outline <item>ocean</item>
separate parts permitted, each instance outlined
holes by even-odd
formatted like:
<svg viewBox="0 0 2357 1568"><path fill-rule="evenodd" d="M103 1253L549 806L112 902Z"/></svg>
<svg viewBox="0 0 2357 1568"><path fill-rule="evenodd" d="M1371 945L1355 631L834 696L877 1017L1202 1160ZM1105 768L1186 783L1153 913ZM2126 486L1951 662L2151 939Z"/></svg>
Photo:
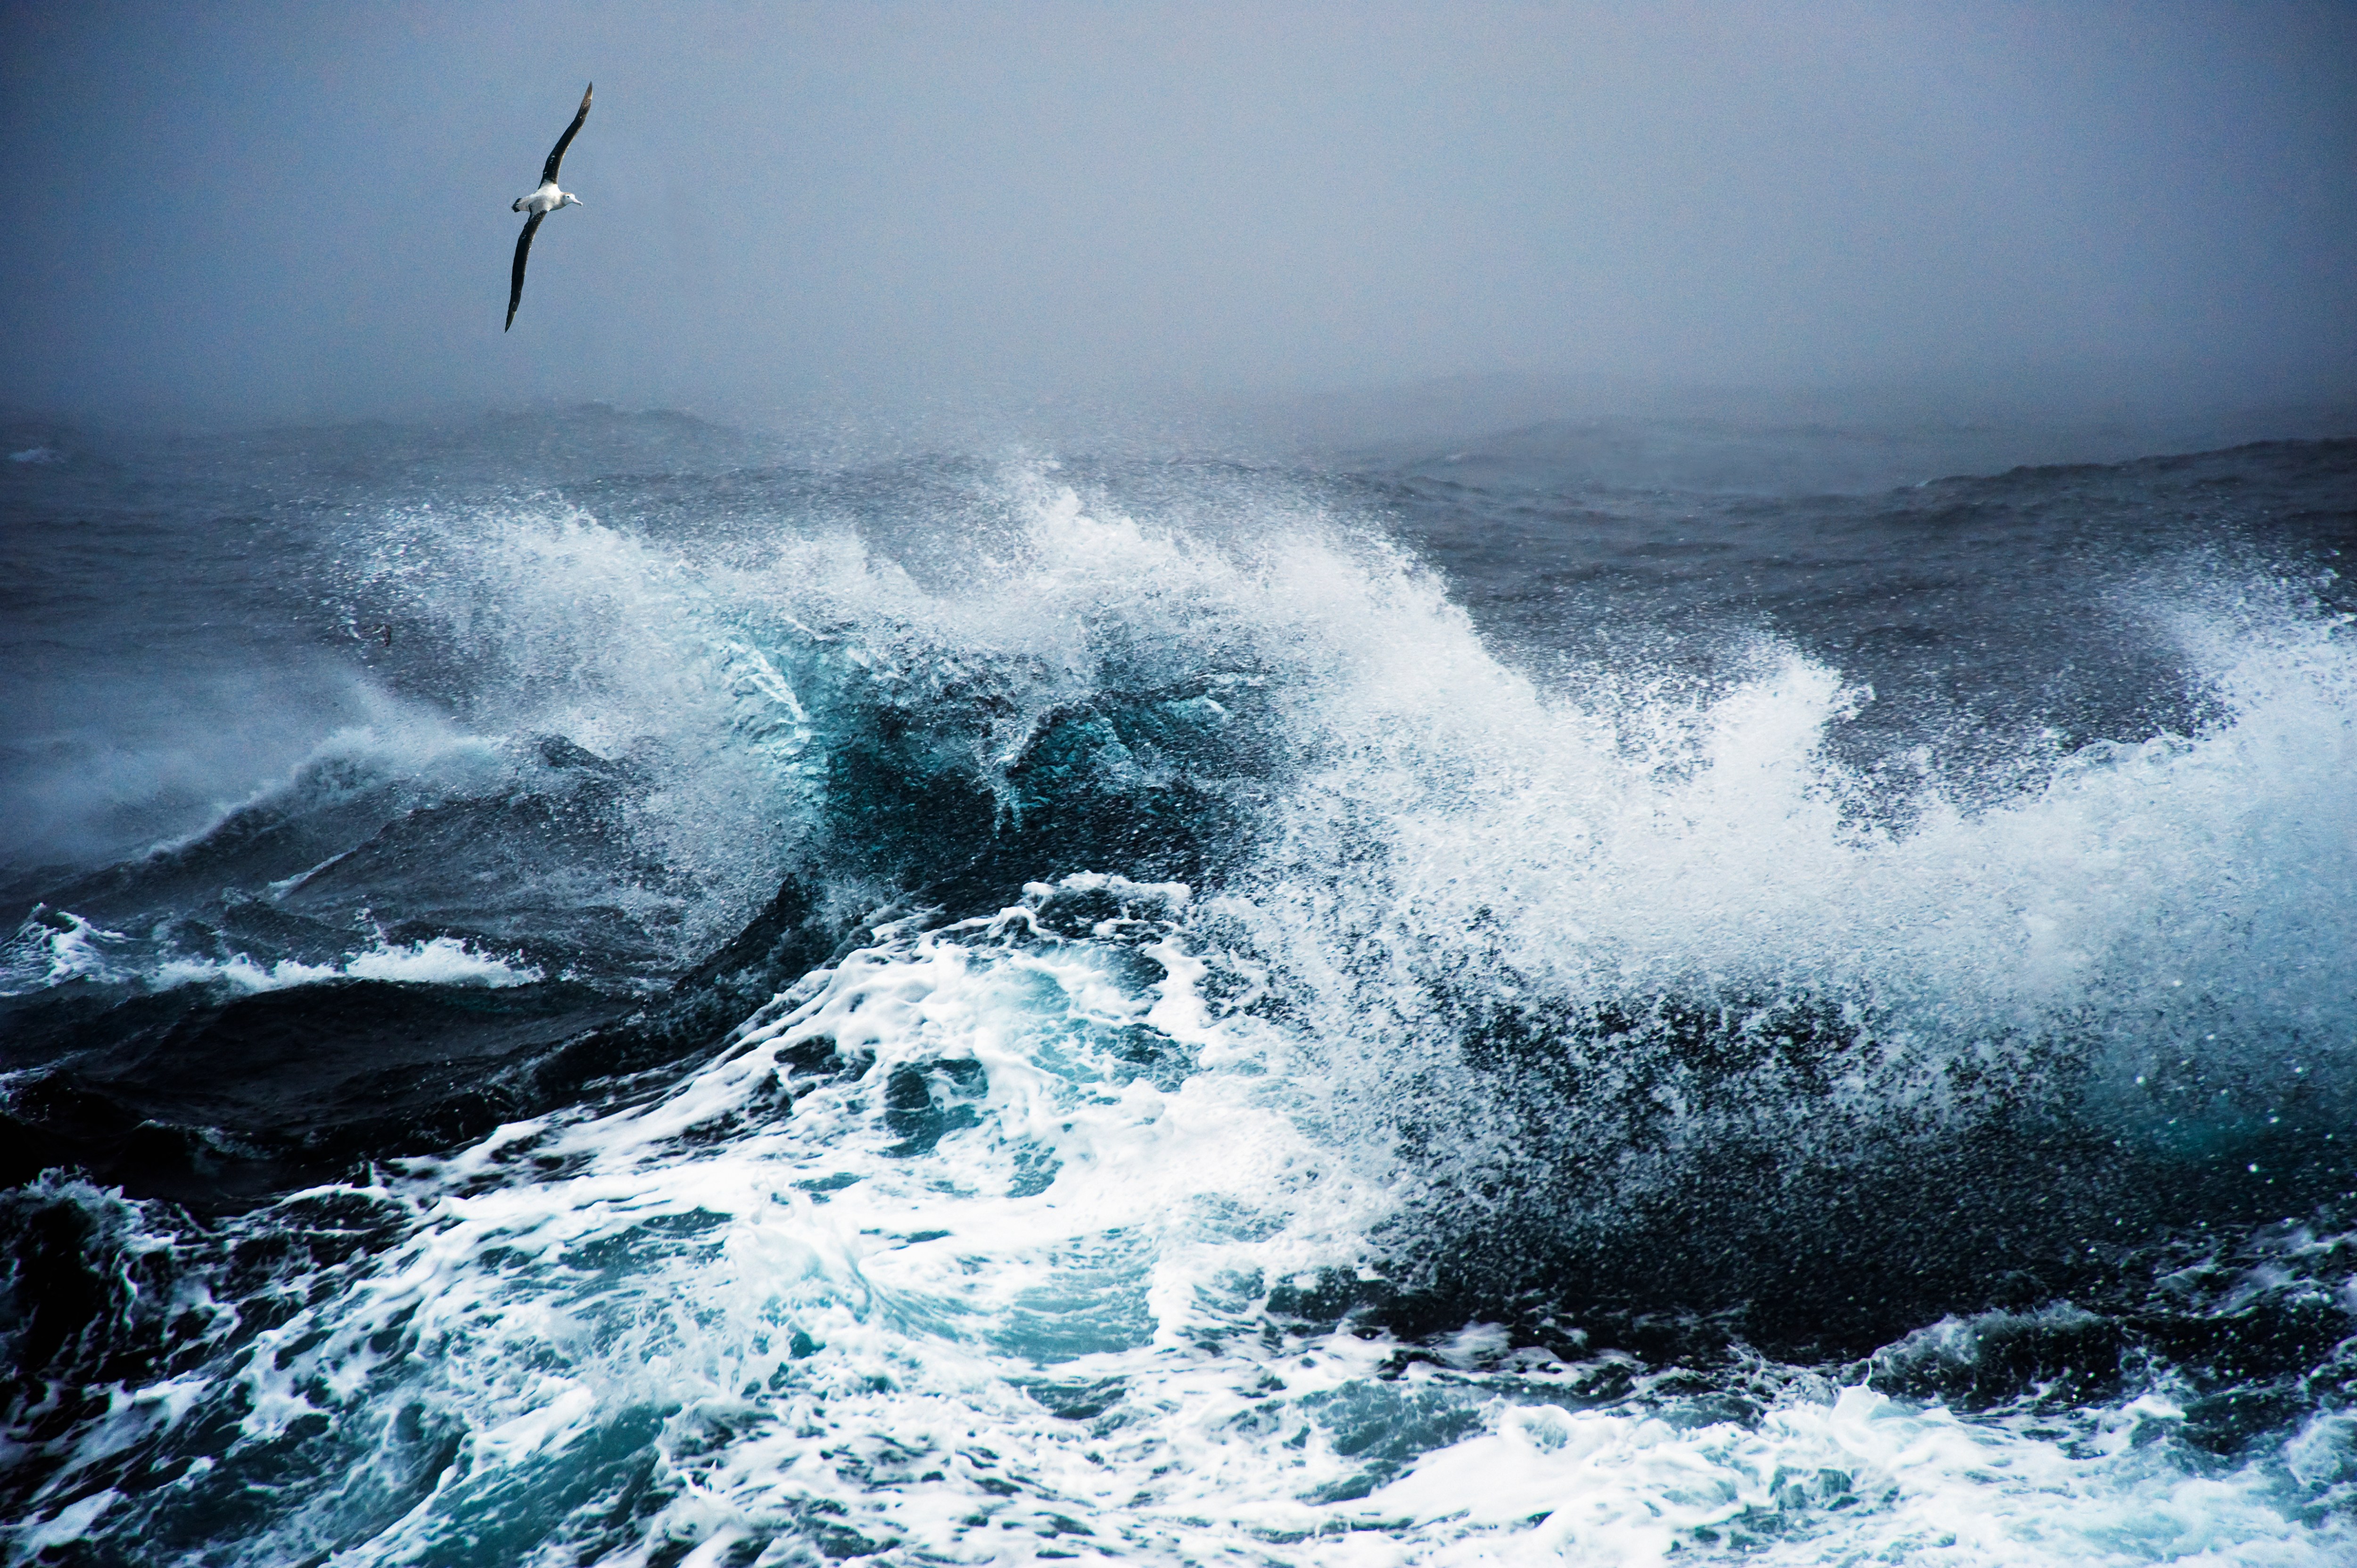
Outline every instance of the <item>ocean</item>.
<svg viewBox="0 0 2357 1568"><path fill-rule="evenodd" d="M0 433L0 1554L18 1564L1491 1563L2349 1563L2357 1545L2357 440L2279 441L2115 462L1915 473L1903 449L1835 475L1808 432L1628 438L1574 427L1281 461L992 448L830 461L684 415L590 410L132 441L16 424Z"/></svg>

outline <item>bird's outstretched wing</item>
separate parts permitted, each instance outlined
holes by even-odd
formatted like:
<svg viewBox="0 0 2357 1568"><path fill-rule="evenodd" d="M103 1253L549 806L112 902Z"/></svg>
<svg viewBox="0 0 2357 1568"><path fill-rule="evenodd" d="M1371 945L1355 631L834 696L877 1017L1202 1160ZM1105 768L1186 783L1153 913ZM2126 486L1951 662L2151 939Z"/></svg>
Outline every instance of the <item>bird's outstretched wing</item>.
<svg viewBox="0 0 2357 1568"><path fill-rule="evenodd" d="M545 163L542 178L544 185L556 180L563 157L585 121L590 107L595 82L587 87L576 115L551 152Z"/></svg>
<svg viewBox="0 0 2357 1568"><path fill-rule="evenodd" d="M530 216L520 235L514 255L511 274L511 287L504 330L511 328L521 299L529 250L535 232L545 214L536 211Z"/></svg>

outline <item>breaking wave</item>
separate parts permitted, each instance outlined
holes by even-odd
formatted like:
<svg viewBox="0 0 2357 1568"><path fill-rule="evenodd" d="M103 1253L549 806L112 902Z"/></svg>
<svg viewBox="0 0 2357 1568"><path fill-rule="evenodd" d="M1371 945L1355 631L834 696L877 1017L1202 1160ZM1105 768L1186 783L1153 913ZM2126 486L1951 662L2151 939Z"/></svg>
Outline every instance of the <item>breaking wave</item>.
<svg viewBox="0 0 2357 1568"><path fill-rule="evenodd" d="M6 960L18 1004L191 990L231 1011L341 984L600 995L608 1011L533 1037L536 1077L476 1117L376 1133L359 1167L202 1219L56 1174L7 1197L14 1560L401 1563L1149 1560L1959 1562L2337 1562L2352 1550L2352 1096L2357 1096L2357 659L2346 621L2266 581L2184 583L2152 600L2212 716L2196 730L2047 754L2009 795L1968 794L1931 766L1860 768L1827 742L1875 693L1783 640L1749 632L1717 683L1638 662L1589 681L1512 665L1412 554L1306 500L1218 475L1132 505L1039 463L996 476L927 476L899 512L851 488L794 516L622 525L555 500L393 512L347 546L349 618L385 628L404 701L442 704L431 746L355 731L217 824L35 913Z"/></svg>

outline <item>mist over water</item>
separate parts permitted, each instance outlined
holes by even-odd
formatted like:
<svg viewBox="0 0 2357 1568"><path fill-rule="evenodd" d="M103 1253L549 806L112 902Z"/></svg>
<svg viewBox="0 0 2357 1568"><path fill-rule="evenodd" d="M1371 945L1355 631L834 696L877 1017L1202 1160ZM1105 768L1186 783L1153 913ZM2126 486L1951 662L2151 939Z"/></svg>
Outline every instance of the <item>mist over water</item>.
<svg viewBox="0 0 2357 1568"><path fill-rule="evenodd" d="M2357 349L2355 33L2345 9L2298 3L2115 16L2077 7L1745 6L1701 8L1205 5L667 6L661 16L554 3L326 15L301 6L4 13L0 217L20 240L0 262L0 406L231 425L605 398L628 407L689 407L765 426L788 417L1072 416L1150 403L1280 400L1463 376L1786 392L1875 385L1940 404L2099 416L2118 404L2171 413L2349 398ZM513 332L500 330L517 220L511 211L590 81L597 104L564 169L586 205L550 217Z"/></svg>

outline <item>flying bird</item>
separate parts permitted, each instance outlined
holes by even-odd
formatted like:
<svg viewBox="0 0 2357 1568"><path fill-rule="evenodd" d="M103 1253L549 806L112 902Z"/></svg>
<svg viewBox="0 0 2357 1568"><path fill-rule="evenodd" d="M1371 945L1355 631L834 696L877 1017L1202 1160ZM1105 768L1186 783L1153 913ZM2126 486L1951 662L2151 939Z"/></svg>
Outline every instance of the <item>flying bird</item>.
<svg viewBox="0 0 2357 1568"><path fill-rule="evenodd" d="M582 205L577 196L560 190L556 183L562 160L590 110L594 82L586 89L576 116L554 145L545 163L540 186L529 195L515 199L511 210L531 214L517 242L512 266L511 295L504 330L511 328L521 298L529 251L535 232L548 212L568 205Z"/></svg>

